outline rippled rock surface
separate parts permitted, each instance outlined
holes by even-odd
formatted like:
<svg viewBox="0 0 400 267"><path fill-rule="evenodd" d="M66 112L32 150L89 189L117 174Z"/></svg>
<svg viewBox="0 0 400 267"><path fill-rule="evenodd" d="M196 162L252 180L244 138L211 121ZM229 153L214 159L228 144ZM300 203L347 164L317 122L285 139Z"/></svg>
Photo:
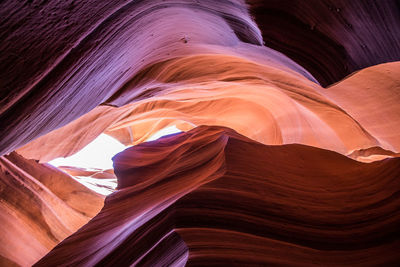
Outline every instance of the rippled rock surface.
<svg viewBox="0 0 400 267"><path fill-rule="evenodd" d="M38 266L147 265L289 265L390 266L399 263L399 232L400 80L400 7L398 0L151 0L29 1L0 0L0 226L0 265L30 266L66 237L72 235L39 261ZM130 148L115 157L115 170L85 169L68 166L58 169L45 164L55 158L70 156L81 150L104 132ZM167 127L175 127L184 132L155 142L144 143L154 134ZM108 193L113 192L117 181L114 172L118 178L118 190L107 197L104 209L96 216L105 199L82 185Z"/></svg>
<svg viewBox="0 0 400 267"><path fill-rule="evenodd" d="M103 210L81 229L61 243L34 266L69 266L174 265L203 266L224 264L240 266L246 265L339 266L392 266L399 262L400 236L400 200L398 196L400 189L400 159L396 158L367 164L358 162L334 152L302 145L267 146L246 138L227 128L203 126L188 132L132 147L114 157L115 172L118 178L119 190L107 197Z"/></svg>
<svg viewBox="0 0 400 267"><path fill-rule="evenodd" d="M73 233L97 214L102 207L104 197L88 189L73 179L67 174L48 164L40 164L33 160L27 160L14 152L9 155L0 157L0 223L1 227L0 240L0 265L8 266L14 264L25 266L32 265L62 240Z"/></svg>

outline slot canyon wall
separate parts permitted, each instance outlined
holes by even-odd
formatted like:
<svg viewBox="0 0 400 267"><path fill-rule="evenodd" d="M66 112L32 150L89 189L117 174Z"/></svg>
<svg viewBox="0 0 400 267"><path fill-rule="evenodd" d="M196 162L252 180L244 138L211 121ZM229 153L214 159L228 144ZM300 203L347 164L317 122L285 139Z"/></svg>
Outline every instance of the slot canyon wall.
<svg viewBox="0 0 400 267"><path fill-rule="evenodd" d="M287 0L156 0L24 1L5 0L0 3L0 221L3 226L0 235L0 266L65 266L266 265L291 266L395 266L400 260L400 88L400 2L395 0L315 0L309 1ZM118 181L117 191L105 198L73 180L73 175L94 176L93 172L75 169L71 166L59 169L46 163L53 159L70 156L80 150L103 132L131 147L114 157L114 171ZM144 142L153 134L172 124L184 132L150 142ZM97 177L114 177L112 171L96 172Z"/></svg>
<svg viewBox="0 0 400 267"><path fill-rule="evenodd" d="M1 243L0 250L0 266L9 266L12 262L24 266L30 266L61 241L76 231L98 213L103 206L104 197L90 190L73 179L67 174L48 164L40 164L33 160L28 160L14 152L10 154L0 157L0 223L2 228L0 238Z"/></svg>

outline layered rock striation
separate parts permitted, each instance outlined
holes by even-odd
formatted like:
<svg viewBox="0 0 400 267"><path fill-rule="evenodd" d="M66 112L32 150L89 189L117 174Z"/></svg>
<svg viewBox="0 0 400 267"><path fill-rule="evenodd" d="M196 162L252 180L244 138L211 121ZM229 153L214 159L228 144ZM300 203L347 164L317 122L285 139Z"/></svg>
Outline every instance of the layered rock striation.
<svg viewBox="0 0 400 267"><path fill-rule="evenodd" d="M40 266L210 265L377 266L395 266L400 260L399 222L400 128L400 11L397 0L312 0L308 1L290 0L156 0L26 1L0 0L0 186L0 266L31 265L66 237L71 235L36 264ZM100 213L104 198L78 183L103 187L107 193L114 190L115 178L113 170L87 170L66 166L60 170L45 163L55 158L70 156L80 150L102 133L113 136L125 145L137 145L115 156L115 173L118 178L118 190L108 197ZM172 125L186 132L154 142L144 143L153 133Z"/></svg>
<svg viewBox="0 0 400 267"><path fill-rule="evenodd" d="M127 145L133 145L143 142L153 134L167 126L174 125L185 131L191 129L197 125L218 125L231 128L244 135L259 142L277 145L282 144L299 143L331 150L347 155L359 150L380 147L367 157L357 157L361 161L370 161L396 155L400 150L400 139L396 129L400 129L400 93L400 66L399 62L382 64L365 69L326 89L281 66L268 65L268 61L262 64L238 58L218 55L207 55L174 61L152 68L145 78L151 81L156 78L162 86L154 94L142 99L121 103L122 107L100 106L73 122L40 138L17 150L27 158L34 158L45 162L57 157L69 155L78 151L93 140L99 133L105 132ZM134 92L127 91L125 98ZM213 68L208 67L213 63ZM389 153L383 153L386 149Z"/></svg>
<svg viewBox="0 0 400 267"><path fill-rule="evenodd" d="M400 57L400 6L398 1L354 0L356 1L337 0L333 1L319 0L304 1L300 0L272 0L268 1L256 0L247 0L250 11L261 31L265 45L283 53L305 68L324 86L331 84L358 70L381 63L398 61Z"/></svg>
<svg viewBox="0 0 400 267"><path fill-rule="evenodd" d="M103 206L104 197L88 189L73 179L67 174L48 164L40 164L33 160L27 160L14 152L9 155L0 157L0 223L1 227L0 240L0 266L9 266L14 264L21 266L29 266L35 263L57 244L70 235L96 215Z"/></svg>
<svg viewBox="0 0 400 267"><path fill-rule="evenodd" d="M399 261L400 237L400 201L398 197L400 186L400 159L395 158L367 164L355 161L337 153L302 145L267 146L242 136L227 128L200 126L188 132L164 138L158 141L144 143L128 149L114 157L114 165L119 184L118 191L107 197L103 210L87 224L57 246L34 266L80 266L153 265L198 266L226 264L240 266L247 264L257 265L306 266L393 266Z"/></svg>
<svg viewBox="0 0 400 267"><path fill-rule="evenodd" d="M276 87L299 94L303 91L321 91L318 82L324 85L336 82L356 70L380 63L399 60L399 14L396 1L390 0L378 3L373 0L332 3L328 1L247 1L176 0L158 1L131 1L125 0L78 2L74 1L52 2L28 1L24 2L11 0L0 3L0 21L2 36L0 46L1 93L0 98L0 155L10 152L36 139L77 119L96 108L100 104L119 107L128 104L168 98L171 90L216 91L239 88L242 93L260 86L263 92ZM289 137L286 143L295 142L317 146L317 142ZM244 134L242 127L221 122L209 122L235 129ZM104 122L97 121L95 136L104 131ZM266 116L276 119L275 108L269 107ZM128 129L124 129L124 134L118 133L122 140L127 140ZM233 93L226 101L244 98ZM297 131L302 131L303 125L292 125ZM364 146L351 147L351 150L367 148L364 141ZM278 52L273 49L284 52L297 62ZM275 76L283 72L287 73L284 78ZM201 92L191 96L201 99ZM166 122L153 121L152 124L165 124ZM83 143L75 142L74 146L82 147ZM338 152L346 153L342 145ZM296 107L294 112L305 112ZM305 121L302 117L292 121ZM206 109L198 106L191 109ZM280 107L283 101L276 101ZM138 131L141 136L144 129ZM333 149L323 144L324 148Z"/></svg>

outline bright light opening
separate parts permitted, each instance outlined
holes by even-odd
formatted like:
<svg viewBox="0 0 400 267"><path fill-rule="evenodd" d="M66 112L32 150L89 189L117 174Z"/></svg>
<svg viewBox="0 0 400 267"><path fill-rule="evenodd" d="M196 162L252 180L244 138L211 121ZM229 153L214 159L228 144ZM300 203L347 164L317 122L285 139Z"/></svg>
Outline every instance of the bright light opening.
<svg viewBox="0 0 400 267"><path fill-rule="evenodd" d="M81 150L73 155L69 157L65 158L58 158L53 160L49 163L55 166L69 166L88 169L100 169L104 170L113 168L113 163L111 159L116 154L124 150L127 147L125 146L115 139L105 134L101 134L94 140Z"/></svg>
<svg viewBox="0 0 400 267"><path fill-rule="evenodd" d="M154 134L149 138L145 141L153 141L165 136L173 134L182 132L182 131L178 129L175 125L171 126L170 126L159 131Z"/></svg>
<svg viewBox="0 0 400 267"><path fill-rule="evenodd" d="M79 168L92 169L99 169L104 170L113 168L113 164L112 160L111 160L113 156L127 148L126 146L125 146L115 139L105 134L101 134L94 140L81 150L73 155L69 157L65 158L58 158L51 161L49 163L56 167L63 166L70 166ZM145 141L153 141L165 136L172 134L182 132L174 125L163 129L157 132Z"/></svg>
<svg viewBox="0 0 400 267"><path fill-rule="evenodd" d="M94 140L81 150L70 157L64 158L58 158L48 162L52 165L57 167L64 166L86 169L87 170L99 170L97 171L113 169L112 157L127 148L127 147L115 139L105 134L101 134ZM74 176L75 179L87 187L101 194L106 195L112 193L116 186L116 179L109 179L79 176ZM181 132L175 125L163 129L154 134L145 141L153 141L165 136Z"/></svg>

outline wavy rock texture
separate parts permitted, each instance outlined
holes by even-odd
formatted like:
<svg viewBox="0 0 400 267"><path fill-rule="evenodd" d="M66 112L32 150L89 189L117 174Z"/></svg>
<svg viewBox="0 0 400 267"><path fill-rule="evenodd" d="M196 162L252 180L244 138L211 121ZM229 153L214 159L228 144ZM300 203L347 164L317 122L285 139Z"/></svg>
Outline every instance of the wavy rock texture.
<svg viewBox="0 0 400 267"><path fill-rule="evenodd" d="M10 151L83 115L119 91L134 76L149 64L191 54L223 52L221 48L235 46L241 42L238 38L254 44L261 44L262 40L261 35L254 22L250 19L242 1L204 1L198 2L189 0L171 1L101 1L77 2L73 1L32 3L9 0L0 4L0 16L4 22L0 23L3 36L0 46L2 53L2 88L0 118L2 132L0 138L0 155ZM15 61L13 68L9 69L9 65ZM24 76L19 76L22 71Z"/></svg>
<svg viewBox="0 0 400 267"><path fill-rule="evenodd" d="M271 0L267 1L257 0L248 0L250 11L261 31L266 45L283 53L304 67L324 86L334 83L355 71L369 66L392 61L398 61L400 57L400 5L398 1L386 0L388 1L360 0L351 1L341 0L330 1L324 0Z"/></svg>
<svg viewBox="0 0 400 267"><path fill-rule="evenodd" d="M184 0L150 1L65 1L59 2L19 1L7 0L0 4L1 29L2 33L0 67L2 88L0 98L0 155L9 152L80 117L102 103L119 106L128 103L163 95L178 82L182 85L190 87L209 81L216 76L218 81L226 81L232 78L227 69L221 76L212 71L215 65L230 66L233 55L245 67L254 64L268 65L291 73L296 72L312 81L316 81L308 72L285 56L262 45L262 34L268 44L267 24L259 22L264 33L261 33L251 18L244 1ZM302 4L298 1L281 5L280 9L289 14L304 10L311 10L306 13L299 12L297 26L306 17L310 17L305 23L319 23L316 31L327 36L327 43L349 44L344 54L340 46L324 45L319 35L304 35L295 28L287 27L288 23L276 23L274 27L282 27L288 31L281 31L283 35L290 36L294 33L304 36L307 42L295 41L290 47L306 57L300 61L297 53L294 57L301 65L306 66L315 73L317 64L322 84L330 83L359 68L386 61L399 60L399 20L395 0L381 2L360 0L340 3L341 12L333 12L330 1ZM178 70L169 74L170 78L163 82L150 74L170 64L178 64L184 61L186 69L204 63L209 71L198 74ZM261 6L255 1L249 1L250 7L257 20L268 6ZM199 56L211 54L227 56L221 58L189 62ZM250 77L243 68L238 78L243 81L264 75L252 72ZM344 31L347 19L354 26L353 30ZM346 72L341 71L345 64L351 65ZM207 90L220 86L216 84L207 86ZM358 48L365 42L368 48ZM271 6L276 5L277 1L271 1ZM319 22L319 18L324 19L324 24ZM288 46L283 41L279 46ZM313 58L322 58L317 63ZM325 59L324 55L330 55L330 59ZM381 8L372 9L376 4ZM331 63L340 59L338 64Z"/></svg>
<svg viewBox="0 0 400 267"><path fill-rule="evenodd" d="M389 266L399 262L399 204L400 105L400 6L397 0L312 0L308 1L292 0L156 0L24 1L6 0L0 2L0 221L2 227L0 239L0 265L30 265L95 215L102 205L103 198L79 184L67 174L42 163L76 153L102 133L107 133L127 145L138 145L115 157L115 172L118 177L118 190L106 199L106 204L100 214L53 250L39 262L38 266L77 265L213 265L310 265ZM114 172L107 170L84 170L66 166L65 171L87 185L113 190ZM187 132L155 142L142 143L155 132L172 124Z"/></svg>
<svg viewBox="0 0 400 267"><path fill-rule="evenodd" d="M30 266L42 257L57 244L86 223L99 212L103 205L103 197L89 190L66 174L48 164L39 164L33 160L27 160L14 152L9 155L0 157L0 223L1 227L0 244L0 266L9 266L13 264L24 266Z"/></svg>
<svg viewBox="0 0 400 267"><path fill-rule="evenodd" d="M204 126L153 142L144 143L128 149L114 157L115 172L119 180L119 190L107 198L103 210L87 224L60 244L34 266L116 266L133 264L142 265L169 265L207 266L222 264L241 265L344 266L394 266L400 259L398 252L400 248L400 198L400 159L391 159L367 164L358 162L336 153L302 145L268 146L256 142L225 128Z"/></svg>
<svg viewBox="0 0 400 267"><path fill-rule="evenodd" d="M112 135L126 145L132 145L140 143L162 128L175 124L184 131L199 125L219 125L229 127L250 138L265 144L280 144L299 143L336 151L346 155L358 150L382 147L367 157L356 157L361 161L369 161L395 155L400 151L400 137L396 129L400 129L400 94L400 62L387 63L365 69L326 89L288 70L283 71L266 63L262 65L232 57L216 55L193 57L153 68L146 77L151 80L153 76L163 84L174 83L174 86L165 87L163 95L149 96L145 99L120 107L100 106L68 125L39 138L17 151L28 158L34 158L45 162L57 157L70 155L80 150L102 132ZM210 64L214 64L212 69L208 68ZM392 154L383 153L385 149Z"/></svg>
<svg viewBox="0 0 400 267"><path fill-rule="evenodd" d="M400 106L397 104L400 100L400 63L393 63L383 64L373 67L364 69L356 73L343 81L328 88L329 89L322 92L341 107L368 131L372 135L379 140L383 147L398 152L400 151L400 137L397 129L400 129Z"/></svg>

